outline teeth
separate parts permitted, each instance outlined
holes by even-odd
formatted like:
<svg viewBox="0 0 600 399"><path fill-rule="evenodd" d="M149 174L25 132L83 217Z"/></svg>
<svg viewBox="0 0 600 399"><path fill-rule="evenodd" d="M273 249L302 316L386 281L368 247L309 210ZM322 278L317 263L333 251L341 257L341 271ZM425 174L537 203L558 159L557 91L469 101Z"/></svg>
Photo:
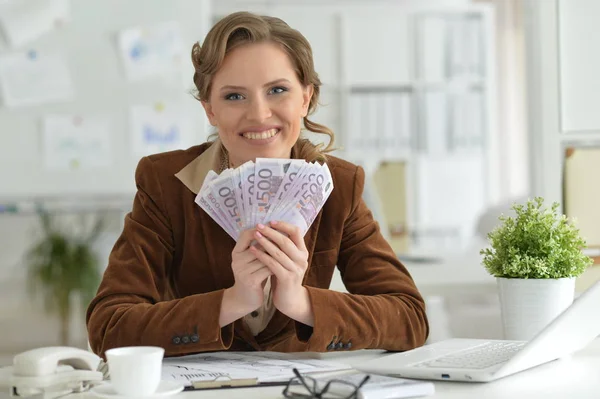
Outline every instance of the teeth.
<svg viewBox="0 0 600 399"><path fill-rule="evenodd" d="M246 132L242 134L244 138L253 139L266 139L274 136L278 131L278 129L271 129L261 132Z"/></svg>

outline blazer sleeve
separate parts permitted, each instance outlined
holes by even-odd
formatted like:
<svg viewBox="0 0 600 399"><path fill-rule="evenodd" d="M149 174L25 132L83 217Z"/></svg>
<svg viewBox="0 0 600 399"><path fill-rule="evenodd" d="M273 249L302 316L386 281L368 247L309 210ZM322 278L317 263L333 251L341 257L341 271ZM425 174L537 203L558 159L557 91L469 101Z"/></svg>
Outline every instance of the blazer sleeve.
<svg viewBox="0 0 600 399"><path fill-rule="evenodd" d="M220 328L219 319L223 290L193 295L179 299L172 299L169 282L169 273L175 249L169 218L165 210L162 188L151 159L145 156L138 165L135 174L137 190L131 213L126 216L123 230L110 255L108 264L96 296L91 302L87 310L86 320L90 345L94 352L103 356L105 351L111 348L123 346L157 346L165 348L165 356L171 356L206 351L224 350L230 348L233 338L233 324Z"/></svg>
<svg viewBox="0 0 600 399"><path fill-rule="evenodd" d="M344 224L337 266L348 293L344 293L316 287L307 287L314 314L314 328L295 322L296 333L288 344L293 348L302 348L308 351L322 352L331 350L382 349L393 351L402 351L409 350L424 344L429 333L429 328L424 301L406 268L401 263L386 240L380 233L378 225L362 198L364 183L364 170L358 166L354 178L353 198L351 210Z"/></svg>

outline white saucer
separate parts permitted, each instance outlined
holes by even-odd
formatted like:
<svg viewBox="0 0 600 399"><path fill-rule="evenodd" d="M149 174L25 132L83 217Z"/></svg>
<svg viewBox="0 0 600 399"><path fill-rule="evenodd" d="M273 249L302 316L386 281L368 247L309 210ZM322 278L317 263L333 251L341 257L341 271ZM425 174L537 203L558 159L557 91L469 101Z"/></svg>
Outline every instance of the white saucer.
<svg viewBox="0 0 600 399"><path fill-rule="evenodd" d="M184 388L183 384L173 381L162 380L157 388L156 392L150 395L145 395L144 398L155 399L174 395L182 391ZM97 397L109 399L132 399L131 396L117 394L110 382L90 388L89 393Z"/></svg>

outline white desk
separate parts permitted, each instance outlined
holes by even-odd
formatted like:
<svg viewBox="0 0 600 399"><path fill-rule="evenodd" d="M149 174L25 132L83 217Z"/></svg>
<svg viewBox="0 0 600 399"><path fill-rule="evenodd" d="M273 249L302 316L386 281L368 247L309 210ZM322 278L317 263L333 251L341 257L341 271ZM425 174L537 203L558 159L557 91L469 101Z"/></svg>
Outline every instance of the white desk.
<svg viewBox="0 0 600 399"><path fill-rule="evenodd" d="M461 399L476 398L492 399L496 398L559 399L572 398L583 399L600 398L600 338L599 338L583 350L566 359L555 361L493 382L487 383L435 382L436 394L427 398ZM267 388L252 388L183 392L170 398L177 399L194 399L223 398L258 399L283 398L282 391L284 387L269 387ZM353 353L321 354L320 358L355 364L381 355L380 351L358 351ZM66 399L93 398L90 394L69 395Z"/></svg>
<svg viewBox="0 0 600 399"><path fill-rule="evenodd" d="M463 252L455 254L448 254L442 257L436 262L413 262L409 260L402 261L409 271L421 293L425 296L438 296L473 294L493 294L497 293L496 279L490 275L482 264L482 256L478 251L485 246L485 241L474 240Z"/></svg>

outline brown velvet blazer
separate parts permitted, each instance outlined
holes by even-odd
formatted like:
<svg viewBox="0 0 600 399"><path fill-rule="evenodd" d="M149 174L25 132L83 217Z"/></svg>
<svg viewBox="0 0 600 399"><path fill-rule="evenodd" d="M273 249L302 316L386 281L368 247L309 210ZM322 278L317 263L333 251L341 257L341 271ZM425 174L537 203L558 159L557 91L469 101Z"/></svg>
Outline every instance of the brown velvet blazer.
<svg viewBox="0 0 600 399"><path fill-rule="evenodd" d="M308 267L304 278L314 313L314 328L293 320L276 310L265 329L254 337L243 318L221 328L218 323L223 292L234 283L231 267L231 252L236 242L193 201L206 175L207 152L215 151L218 141L182 150L144 157L139 163L135 175L137 190L132 210L126 217L123 231L110 254L109 263L96 296L89 305L86 318L90 344L95 353L102 355L110 348L135 345L151 345L165 348L165 356L176 356L207 351L231 351L264 350L287 352L345 350L376 348L397 351L407 350L423 345L429 332L424 302L411 277L382 235L362 197L364 174L362 168L332 156L327 159L334 183L334 190L304 237L309 252ZM328 290L336 264L349 294Z"/></svg>

